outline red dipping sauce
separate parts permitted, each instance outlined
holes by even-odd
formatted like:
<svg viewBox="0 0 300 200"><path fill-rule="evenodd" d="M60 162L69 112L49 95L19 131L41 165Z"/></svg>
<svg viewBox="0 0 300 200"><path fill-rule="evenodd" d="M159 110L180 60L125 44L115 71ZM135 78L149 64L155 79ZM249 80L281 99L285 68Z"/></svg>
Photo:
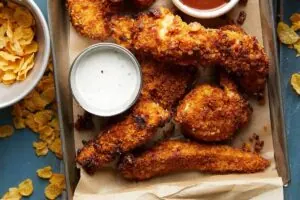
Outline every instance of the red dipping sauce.
<svg viewBox="0 0 300 200"><path fill-rule="evenodd" d="M220 7L227 3L230 0L180 0L183 4L187 6L192 8L204 10L213 9Z"/></svg>

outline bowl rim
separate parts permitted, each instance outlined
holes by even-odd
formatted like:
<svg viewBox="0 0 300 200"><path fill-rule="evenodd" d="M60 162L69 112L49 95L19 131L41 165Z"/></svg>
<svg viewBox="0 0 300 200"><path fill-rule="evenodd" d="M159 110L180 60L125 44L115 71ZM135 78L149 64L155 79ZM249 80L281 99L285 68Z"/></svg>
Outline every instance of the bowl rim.
<svg viewBox="0 0 300 200"><path fill-rule="evenodd" d="M79 53L71 65L69 72L68 80L70 89L73 97L78 104L86 111L97 116L102 117L111 117L116 116L125 112L128 110L136 103L140 96L142 88L143 81L142 70L139 62L133 53L132 53L127 49L126 48L121 46L114 43L106 42L101 42L89 46ZM106 114L102 113L93 111L89 105L81 103L80 98L78 98L79 94L76 95L74 91L75 91L76 86L74 86L74 71L78 66L79 61L83 58L91 51L95 49L103 48L104 47L108 47L114 49L118 49L118 51L122 52L132 60L138 72L138 77L139 81L138 90L136 95L133 99L128 105L124 106L124 109L120 109L120 110L111 114L112 113Z"/></svg>
<svg viewBox="0 0 300 200"><path fill-rule="evenodd" d="M0 109L11 106L12 105L20 101L34 89L43 76L46 70L50 55L50 36L48 26L45 18L42 12L35 2L30 0L25 2L29 4L21 4L21 5L34 12L36 17L41 21L41 28L43 32L44 38L44 50L42 53L42 61L38 66L40 69L35 78L30 82L30 86L26 87L23 92L22 92L17 96L13 98L9 101L2 103L0 101ZM18 4L21 3L17 0L13 1ZM37 67L35 62L34 67Z"/></svg>
<svg viewBox="0 0 300 200"><path fill-rule="evenodd" d="M172 0L173 4L180 10L186 14L196 18L201 18L205 19L218 17L230 11L239 1L240 0L232 0L219 8L209 10L205 10L195 9L188 6L184 4L179 0Z"/></svg>

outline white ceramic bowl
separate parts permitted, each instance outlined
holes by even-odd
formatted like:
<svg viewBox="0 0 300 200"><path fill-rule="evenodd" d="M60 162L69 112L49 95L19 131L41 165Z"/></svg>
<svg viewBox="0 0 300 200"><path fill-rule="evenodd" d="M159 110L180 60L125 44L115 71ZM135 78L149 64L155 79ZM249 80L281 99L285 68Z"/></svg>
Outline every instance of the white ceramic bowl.
<svg viewBox="0 0 300 200"><path fill-rule="evenodd" d="M215 18L224 14L231 10L239 1L240 0L231 0L223 6L220 7L215 9L203 10L193 8L183 4L180 0L172 0L175 6L180 10L186 14L196 18Z"/></svg>
<svg viewBox="0 0 300 200"><path fill-rule="evenodd" d="M36 22L36 39L39 45L39 50L35 58L35 64L33 68L29 73L25 81L15 83L11 86L7 86L1 83L0 84L0 109L11 105L17 102L25 97L37 84L42 77L46 69L50 53L50 38L47 23L41 11L38 7L33 0L13 0L13 2L20 4L26 7L30 10L34 17Z"/></svg>

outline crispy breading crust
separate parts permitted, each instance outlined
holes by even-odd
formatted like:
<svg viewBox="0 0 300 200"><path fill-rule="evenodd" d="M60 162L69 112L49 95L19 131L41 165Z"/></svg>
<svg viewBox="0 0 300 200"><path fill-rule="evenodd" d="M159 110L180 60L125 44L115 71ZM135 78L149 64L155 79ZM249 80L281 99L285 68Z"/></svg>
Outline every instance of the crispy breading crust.
<svg viewBox="0 0 300 200"><path fill-rule="evenodd" d="M78 152L77 161L88 173L92 173L106 164L114 160L117 155L121 153L125 153L134 149L144 144L150 140L156 132L157 128L165 124L170 118L170 112L166 111L172 109L183 96L188 88L187 87L193 80L193 71L189 69L179 68L178 71L174 71L172 67L154 61L148 58L138 58L141 64L143 77L143 85L140 99L126 118L113 124L96 139L89 142Z"/></svg>
<svg viewBox="0 0 300 200"><path fill-rule="evenodd" d="M140 100L135 106L132 112L123 120L113 125L101 134L95 139L87 143L82 149L78 151L76 161L89 173L94 173L98 169L109 163L115 159L118 154L127 152L132 150L137 147L141 146L151 139L155 132L158 127L164 125L170 118L170 113L152 101L144 100Z"/></svg>
<svg viewBox="0 0 300 200"><path fill-rule="evenodd" d="M121 160L118 167L121 174L124 178L131 180L140 180L138 181L149 179L153 177L181 171L189 171L193 170L208 173L215 173L219 174L230 173L253 173L265 170L270 164L270 162L259 155L255 153L244 152L242 150L223 145L207 145L184 141L176 140L167 140L155 146L151 149L139 155L135 156L131 154L124 156Z"/></svg>
<svg viewBox="0 0 300 200"><path fill-rule="evenodd" d="M218 29L206 29L197 22L188 24L182 21L180 17L171 13L167 8L161 8L148 13L142 13L135 21L132 27L132 20L128 28L124 28L128 22L129 18L122 18L122 20L112 22L111 27L113 33L112 35L116 42L129 48L138 53L147 54L151 55L156 59L160 61L171 61L178 64L185 65L189 64L206 66L217 65L221 66L238 78L242 87L250 94L258 96L262 96L264 91L266 80L268 74L269 62L264 50L255 37L252 37L241 32L241 30L237 31L228 30L228 28Z"/></svg>
<svg viewBox="0 0 300 200"><path fill-rule="evenodd" d="M176 66L171 64L167 64L156 62L152 59L144 58L139 60L141 64L143 79L143 86L141 94L144 97L152 100L158 103L163 107L167 109L172 109L178 102L186 93L190 89L195 77L196 70L192 68L187 68L180 66Z"/></svg>
<svg viewBox="0 0 300 200"><path fill-rule="evenodd" d="M235 84L223 74L221 77L221 85L223 89L217 86L213 86L208 84L204 84L199 86L194 89L187 95L185 97L177 108L177 112L175 118L176 122L182 126L183 134L199 141L215 142L229 139L242 127L247 124L252 114L252 110L249 103L239 94Z"/></svg>
<svg viewBox="0 0 300 200"><path fill-rule="evenodd" d="M107 39L110 35L109 23L109 19L108 17L112 14L117 12L119 6L120 6L118 2L115 3L109 0L66 0L67 4L66 4L72 24L77 31L84 36L92 39L103 40Z"/></svg>

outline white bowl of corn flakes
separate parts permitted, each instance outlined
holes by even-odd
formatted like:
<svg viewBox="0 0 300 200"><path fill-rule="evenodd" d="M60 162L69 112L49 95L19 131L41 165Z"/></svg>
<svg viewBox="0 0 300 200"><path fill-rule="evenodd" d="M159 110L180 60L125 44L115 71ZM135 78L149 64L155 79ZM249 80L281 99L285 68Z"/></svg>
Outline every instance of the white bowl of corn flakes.
<svg viewBox="0 0 300 200"><path fill-rule="evenodd" d="M15 0L11 1L4 1L4 3L0 2L0 109L11 105L17 102L26 96L37 84L43 75L46 69L50 53L50 38L47 23L42 13L33 0Z"/></svg>

